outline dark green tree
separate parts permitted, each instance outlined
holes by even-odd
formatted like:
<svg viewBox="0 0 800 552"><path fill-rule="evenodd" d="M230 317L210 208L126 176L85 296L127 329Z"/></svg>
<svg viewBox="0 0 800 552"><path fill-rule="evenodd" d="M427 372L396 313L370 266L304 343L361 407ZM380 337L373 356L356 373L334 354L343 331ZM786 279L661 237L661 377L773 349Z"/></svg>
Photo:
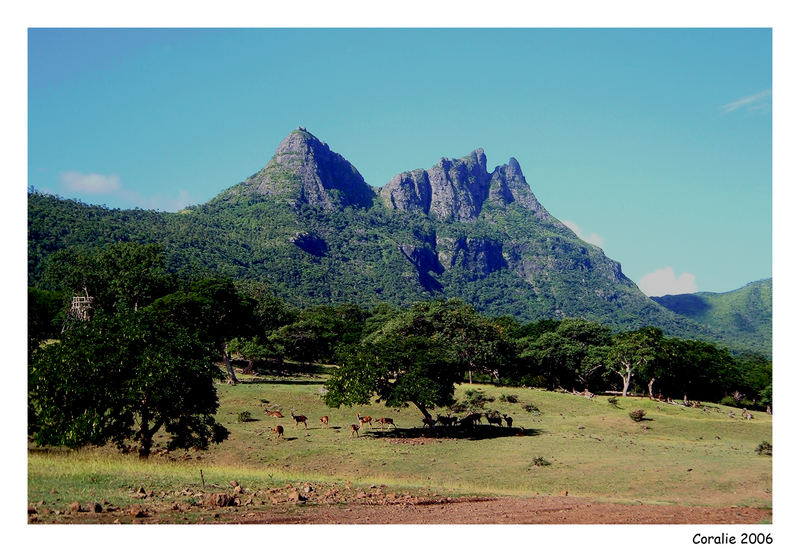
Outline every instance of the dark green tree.
<svg viewBox="0 0 800 552"><path fill-rule="evenodd" d="M58 251L49 258L45 272L45 278L51 288L94 297L93 308L109 313L125 310L135 310L146 305L175 288L175 280L166 270L162 245L155 244L143 244L132 242L122 242L95 249L75 247Z"/></svg>
<svg viewBox="0 0 800 552"><path fill-rule="evenodd" d="M340 352L341 362L327 383L326 403L332 406L367 403L375 393L390 406L415 405L427 417L429 408L452 404L455 384L461 380L465 372L473 370L497 374L512 356L499 328L459 300L450 300L415 304L406 311L402 311L358 344Z"/></svg>
<svg viewBox="0 0 800 552"><path fill-rule="evenodd" d="M30 353L44 340L57 338L59 336L64 314L70 301L64 294L40 289L33 287L28 287L28 309L27 313L28 347Z"/></svg>
<svg viewBox="0 0 800 552"><path fill-rule="evenodd" d="M109 315L99 313L91 321L79 323L63 335L61 341L39 348L33 355L29 367L29 409L33 413L28 430L36 444L75 447L113 442L123 449L130 440L137 443L140 457L147 458L152 450L155 435L160 431L167 433L169 449L196 447L205 448L211 443L221 442L229 432L213 419L218 403L214 381L221 378L221 372L210 362L214 351L210 343L201 340L193 329L164 318L159 312L146 308Z"/></svg>
<svg viewBox="0 0 800 552"><path fill-rule="evenodd" d="M226 366L229 384L237 384L238 380L231 364L227 344L232 338L252 336L257 330L252 301L240 294L230 279L207 278L193 283L185 290L176 292L159 298L151 305L152 309L160 314L164 319L193 329L201 342L212 344Z"/></svg>

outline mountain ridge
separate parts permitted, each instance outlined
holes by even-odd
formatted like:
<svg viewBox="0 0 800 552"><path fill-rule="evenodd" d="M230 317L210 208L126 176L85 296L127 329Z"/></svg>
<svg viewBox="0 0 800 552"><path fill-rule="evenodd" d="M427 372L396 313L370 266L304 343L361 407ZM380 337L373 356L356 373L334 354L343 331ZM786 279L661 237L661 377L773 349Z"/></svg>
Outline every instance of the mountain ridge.
<svg viewBox="0 0 800 552"><path fill-rule="evenodd" d="M276 294L299 306L344 301L373 306L383 301L403 305L436 298L459 297L489 315L512 315L524 321L545 318L583 317L623 329L653 324L674 335L719 338L711 329L674 313L645 296L622 271L620 263L606 257L600 248L582 241L538 202L515 158L488 171L484 152L480 147L461 159L441 159L431 168L401 172L382 187L371 188L350 162L302 127L286 135L267 164L251 177L225 190L208 202L176 213L146 214L83 208L29 196L29 281L39 281L49 253L72 244L94 245L121 239L162 242L174 271L207 271L269 283ZM148 228L137 224L136 217L149 218Z"/></svg>
<svg viewBox="0 0 800 552"><path fill-rule="evenodd" d="M710 328L724 338L744 342L749 348L771 356L772 314L772 277L751 282L734 290L726 292L698 292L690 294L678 294L650 298L677 314L689 318Z"/></svg>

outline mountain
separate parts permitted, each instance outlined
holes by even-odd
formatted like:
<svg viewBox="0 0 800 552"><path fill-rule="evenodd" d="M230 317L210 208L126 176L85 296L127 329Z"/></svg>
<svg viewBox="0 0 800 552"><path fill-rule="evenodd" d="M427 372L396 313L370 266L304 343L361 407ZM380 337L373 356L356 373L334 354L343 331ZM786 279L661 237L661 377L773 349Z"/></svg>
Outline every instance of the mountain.
<svg viewBox="0 0 800 552"><path fill-rule="evenodd" d="M691 294L670 295L650 298L672 311L704 325L720 336L724 341L738 344L752 350L771 356L772 344L772 278L750 283L740 289L723 293L700 292Z"/></svg>
<svg viewBox="0 0 800 552"><path fill-rule="evenodd" d="M381 188L371 188L353 165L302 127L289 133L263 169L202 205L189 207L177 213L108 209L35 193L29 194L29 282L40 283L49 254L71 245L97 245L122 240L163 243L172 271L191 274L218 273L269 283L276 294L297 306L348 301L371 307L381 302L407 305L414 301L457 296L489 315L512 315L524 321L545 318L582 317L623 329L655 324L671 335L716 339L715 331L671 311L645 296L622 272L620 264L606 257L600 248L582 241L538 202L515 158L489 171L481 148L460 159L440 159L433 167L400 173Z"/></svg>

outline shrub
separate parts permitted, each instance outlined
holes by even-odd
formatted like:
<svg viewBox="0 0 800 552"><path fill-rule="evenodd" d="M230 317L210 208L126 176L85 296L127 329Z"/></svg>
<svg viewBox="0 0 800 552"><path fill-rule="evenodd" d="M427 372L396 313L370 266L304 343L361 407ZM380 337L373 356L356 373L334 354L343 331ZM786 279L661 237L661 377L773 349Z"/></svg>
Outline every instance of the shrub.
<svg viewBox="0 0 800 552"><path fill-rule="evenodd" d="M254 420L253 419L250 412L248 411L243 411L238 414L238 421L241 422L248 422L252 420Z"/></svg>
<svg viewBox="0 0 800 552"><path fill-rule="evenodd" d="M529 403L527 403L523 405L523 410L530 413L538 413L540 412L537 406L534 405Z"/></svg>
<svg viewBox="0 0 800 552"><path fill-rule="evenodd" d="M478 411L482 410L486 403L493 402L494 398L487 396L481 389L474 390L470 389L465 392L465 397L463 401L456 402L450 409L455 412Z"/></svg>
<svg viewBox="0 0 800 552"><path fill-rule="evenodd" d="M618 404L618 398L616 397L608 397L607 401L608 401L609 404L615 407L619 407Z"/></svg>
<svg viewBox="0 0 800 552"><path fill-rule="evenodd" d="M720 400L720 404L725 406L741 408L744 407L750 408L755 406L755 402L741 397L738 401L735 397L729 396L725 396Z"/></svg>
<svg viewBox="0 0 800 552"><path fill-rule="evenodd" d="M772 448L771 444L767 441L763 441L755 448L756 452L760 455L772 456Z"/></svg>
<svg viewBox="0 0 800 552"><path fill-rule="evenodd" d="M513 403L517 403L518 401L518 395L511 394L505 395L507 394L501 394L499 398L501 402Z"/></svg>
<svg viewBox="0 0 800 552"><path fill-rule="evenodd" d="M532 464L534 466L542 467L551 465L551 462L548 461L544 458L540 456L533 459Z"/></svg>
<svg viewBox="0 0 800 552"><path fill-rule="evenodd" d="M646 412L644 410L638 409L640 410L635 410L630 412L629 415L634 422L639 422L643 420L645 416Z"/></svg>

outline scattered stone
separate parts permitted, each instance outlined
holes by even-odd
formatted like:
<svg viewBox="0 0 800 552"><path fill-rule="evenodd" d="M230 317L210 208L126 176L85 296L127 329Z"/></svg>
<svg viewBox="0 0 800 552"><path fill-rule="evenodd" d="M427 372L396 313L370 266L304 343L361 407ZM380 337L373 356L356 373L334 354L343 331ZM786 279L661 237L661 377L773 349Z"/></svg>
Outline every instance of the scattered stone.
<svg viewBox="0 0 800 552"><path fill-rule="evenodd" d="M135 518L143 518L148 516L147 510L141 506L137 505L132 505L129 509L129 513Z"/></svg>
<svg viewBox="0 0 800 552"><path fill-rule="evenodd" d="M96 502L92 503L88 503L86 507L86 511L97 513L101 513L103 512L103 508L101 504Z"/></svg>
<svg viewBox="0 0 800 552"><path fill-rule="evenodd" d="M237 485L236 485L233 490L233 492L237 494L242 493L243 490L241 486Z"/></svg>
<svg viewBox="0 0 800 552"><path fill-rule="evenodd" d="M585 429L585 427L581 425L582 426L578 426L577 429L580 430Z"/></svg>
<svg viewBox="0 0 800 552"><path fill-rule="evenodd" d="M231 480L229 483L231 487L237 488L235 487L240 487L240 484L235 480Z"/></svg>
<svg viewBox="0 0 800 552"><path fill-rule="evenodd" d="M303 492L307 494L312 493L315 491L315 490L311 484L306 484L303 488Z"/></svg>
<svg viewBox="0 0 800 552"><path fill-rule="evenodd" d="M565 490L560 493L561 496L568 496L568 490Z"/></svg>
<svg viewBox="0 0 800 552"><path fill-rule="evenodd" d="M85 511L81 506L78 501L75 501L71 503L69 507L69 511L74 512L81 512Z"/></svg>
<svg viewBox="0 0 800 552"><path fill-rule="evenodd" d="M225 507L238 505L238 499L225 493L213 493L205 496L203 500L203 505L211 507Z"/></svg>
<svg viewBox="0 0 800 552"><path fill-rule="evenodd" d="M38 514L36 513L38 513L36 508L34 507L28 507L28 515Z"/></svg>

